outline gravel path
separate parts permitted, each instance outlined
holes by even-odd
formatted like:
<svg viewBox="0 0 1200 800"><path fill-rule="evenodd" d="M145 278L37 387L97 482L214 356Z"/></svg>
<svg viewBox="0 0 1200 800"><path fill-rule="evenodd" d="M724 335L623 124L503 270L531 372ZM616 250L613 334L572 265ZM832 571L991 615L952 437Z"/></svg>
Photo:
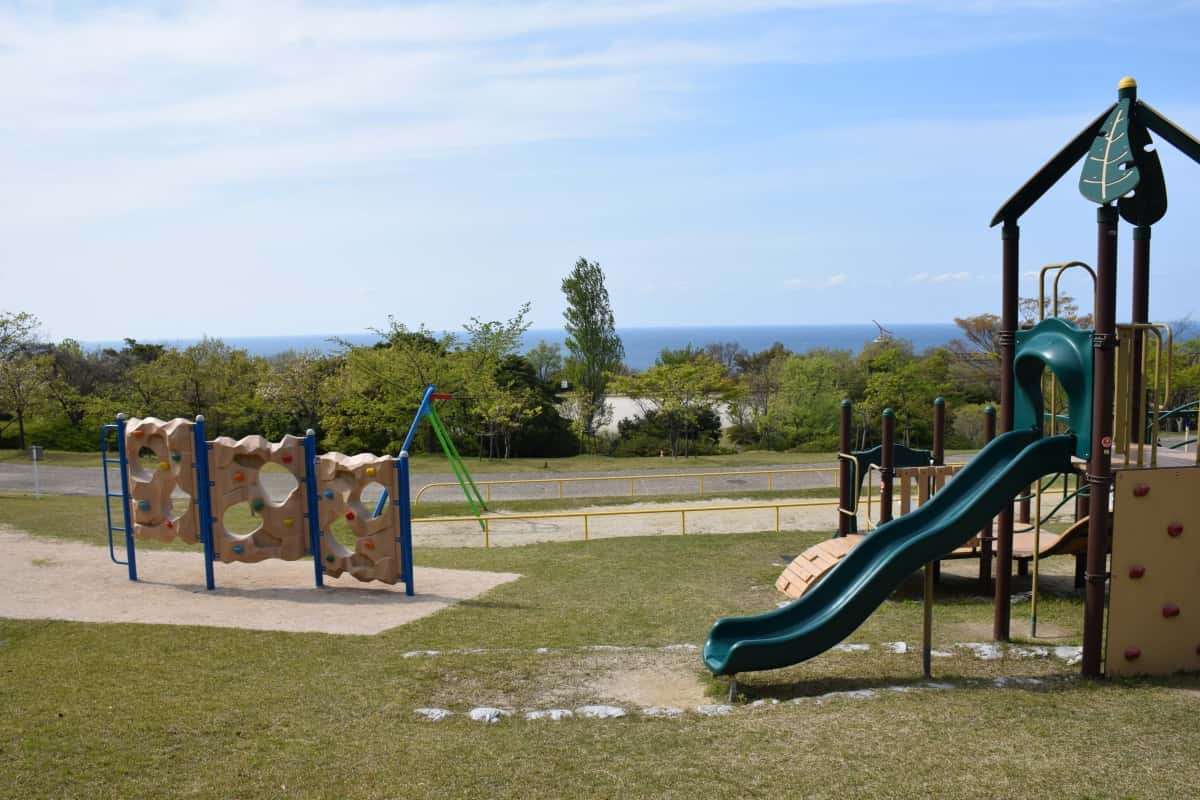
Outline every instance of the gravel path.
<svg viewBox="0 0 1200 800"><path fill-rule="evenodd" d="M488 473L473 476L483 492L487 490L482 482L501 480L530 480L545 477L547 482L491 487L491 498L497 500L530 499L548 499L560 496L556 478L604 477L612 480L564 483L562 497L595 497L628 496L630 492L630 473L585 471L542 476L533 472ZM99 464L95 468L42 466L39 470L42 491L51 494L99 496L103 489ZM774 489L783 490L834 485L836 464L827 462L813 465L778 465L775 469L787 469L817 467L831 470L823 473L788 473L775 475ZM699 478L650 478L633 480L635 494L695 494L698 488ZM764 490L768 488L767 475L737 475L722 478L704 477L705 492ZM29 464L0 463L0 491L33 491L33 469ZM281 473L263 472L262 479L265 487L272 496L282 496L292 483L291 477ZM427 473L414 471L412 478L414 493L428 483L452 483L455 477L448 473ZM431 489L422 495L422 500L451 501L463 498L461 490L456 485ZM710 471L705 469L681 467L662 471L666 473L693 473ZM109 479L114 490L119 489L119 472L112 468ZM772 467L757 466L749 469L764 470Z"/></svg>

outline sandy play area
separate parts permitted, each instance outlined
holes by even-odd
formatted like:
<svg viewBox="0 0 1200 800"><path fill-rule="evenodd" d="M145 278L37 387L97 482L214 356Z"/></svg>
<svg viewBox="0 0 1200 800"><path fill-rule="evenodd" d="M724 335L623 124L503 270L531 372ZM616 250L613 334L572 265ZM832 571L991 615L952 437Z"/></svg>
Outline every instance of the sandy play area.
<svg viewBox="0 0 1200 800"><path fill-rule="evenodd" d="M143 549L137 554L140 581L129 582L125 568L111 563L106 549L78 543L40 540L16 531L0 531L0 552L4 553L7 572L0 594L0 617L32 619L191 625L299 632L370 635L419 619L520 577L516 574L417 567L415 571L416 596L405 597L402 584L361 583L351 577L325 578L325 588L314 587L311 561L265 561L254 564L215 564L217 591L205 591L202 555L197 552L177 552Z"/></svg>

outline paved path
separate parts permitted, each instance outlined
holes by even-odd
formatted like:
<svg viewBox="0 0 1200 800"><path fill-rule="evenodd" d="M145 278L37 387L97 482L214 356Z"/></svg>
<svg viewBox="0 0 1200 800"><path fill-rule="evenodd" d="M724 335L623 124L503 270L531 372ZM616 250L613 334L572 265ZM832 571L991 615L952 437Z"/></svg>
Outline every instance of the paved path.
<svg viewBox="0 0 1200 800"><path fill-rule="evenodd" d="M612 477L612 480L563 483L563 497L605 497L630 495L630 475L645 476L653 473L587 471L541 475L535 471L487 473L473 476L485 492L484 481L546 479L545 483L529 483L491 487L492 499L546 499L559 497L558 478ZM103 492L99 465L95 468L51 466L39 467L41 489L48 494L98 496ZM773 489L782 490L835 485L834 462L800 465L754 466L747 470L825 468L826 472L782 473L774 476ZM633 479L635 494L696 494L699 478L638 478ZM762 490L768 489L767 475L736 475L727 477L704 477L705 493ZM25 464L0 463L0 491L33 491L33 467ZM292 478L280 472L262 474L263 485L271 496L281 496L292 486ZM432 488L422 496L422 500L443 501L461 499L462 495L457 486ZM455 481L452 474L414 471L412 481L415 491L427 483ZM662 470L664 474L733 471L681 467ZM119 486L119 472L110 469L111 484L115 491Z"/></svg>

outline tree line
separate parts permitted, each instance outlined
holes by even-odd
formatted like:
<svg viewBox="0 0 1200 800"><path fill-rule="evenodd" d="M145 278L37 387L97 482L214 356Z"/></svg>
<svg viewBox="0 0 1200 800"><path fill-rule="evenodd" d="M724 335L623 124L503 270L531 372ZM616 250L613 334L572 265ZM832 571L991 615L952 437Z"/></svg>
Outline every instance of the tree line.
<svg viewBox="0 0 1200 800"><path fill-rule="evenodd" d="M838 445L838 406L843 397L853 400L856 446L876 441L882 409L894 408L900 441L928 445L931 435L933 398L941 394L948 402L948 447L982 445L984 405L998 398L998 318L989 314L955 319L963 338L919 354L902 339L880 338L857 352L821 349L795 354L779 343L753 354L731 341L662 351L652 366L639 372L627 368L602 270L598 264L581 258L563 280L565 348L544 341L522 351L530 307L526 303L505 320L469 319L458 332L439 333L390 318L372 346L338 342L333 352L288 352L263 358L210 337L185 348L125 340L122 347L89 349L72 340L44 342L34 315L0 311L0 447L26 447L32 442L56 449L94 450L98 426L119 412L164 417L205 415L212 433L237 437L259 432L271 438L315 428L325 448L347 451L397 452L427 384L456 396L439 410L461 452L487 458L570 456L579 453L688 456L742 449L831 451ZM1175 324L1177 339L1170 407L1200 397L1200 340L1186 322ZM613 396L630 397L639 413L612 426ZM416 438L416 452L438 449L428 426ZM1071 298L1064 298L1059 312L1089 326ZM1026 325L1036 319L1036 303L1021 306Z"/></svg>

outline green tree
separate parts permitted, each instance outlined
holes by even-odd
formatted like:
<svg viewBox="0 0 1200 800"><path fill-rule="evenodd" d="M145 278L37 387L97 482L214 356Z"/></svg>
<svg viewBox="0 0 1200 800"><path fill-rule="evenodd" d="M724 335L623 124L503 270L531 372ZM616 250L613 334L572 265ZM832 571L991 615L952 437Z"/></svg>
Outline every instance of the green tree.
<svg viewBox="0 0 1200 800"><path fill-rule="evenodd" d="M541 340L526 353L525 357L533 368L538 380L544 383L548 383L556 378L563 371L563 360L560 346L556 343L551 343Z"/></svg>
<svg viewBox="0 0 1200 800"><path fill-rule="evenodd" d="M570 354L565 368L579 396L574 404L582 437L587 439L595 451L595 436L599 421L605 414L604 397L610 378L619 368L624 357L624 348L616 332L613 313L603 271L598 263L580 258L560 286L568 303L564 314L567 350Z"/></svg>
<svg viewBox="0 0 1200 800"><path fill-rule="evenodd" d="M675 353L667 353L652 367L639 374L614 378L614 387L637 401L644 415L652 409L665 427L672 457L679 455L679 442L683 439L684 457L688 455L689 431L695 428L703 411L711 412L735 392L736 383L726 376L724 367L702 352L698 350L691 360L680 360Z"/></svg>

